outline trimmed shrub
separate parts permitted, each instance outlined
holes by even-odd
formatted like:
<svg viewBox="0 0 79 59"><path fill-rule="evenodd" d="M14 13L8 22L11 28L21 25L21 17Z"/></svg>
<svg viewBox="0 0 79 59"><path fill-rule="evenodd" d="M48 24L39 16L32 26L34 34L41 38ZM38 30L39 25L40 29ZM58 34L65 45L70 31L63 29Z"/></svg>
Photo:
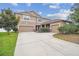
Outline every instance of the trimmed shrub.
<svg viewBox="0 0 79 59"><path fill-rule="evenodd" d="M18 28L14 27L13 30L14 32L18 32Z"/></svg>
<svg viewBox="0 0 79 59"><path fill-rule="evenodd" d="M37 31L40 32L50 32L50 29L46 28L41 28Z"/></svg>
<svg viewBox="0 0 79 59"><path fill-rule="evenodd" d="M76 25L72 24L66 24L62 27L59 27L59 29L60 33L69 34L71 34L72 32L72 34L77 32L78 31L78 27Z"/></svg>

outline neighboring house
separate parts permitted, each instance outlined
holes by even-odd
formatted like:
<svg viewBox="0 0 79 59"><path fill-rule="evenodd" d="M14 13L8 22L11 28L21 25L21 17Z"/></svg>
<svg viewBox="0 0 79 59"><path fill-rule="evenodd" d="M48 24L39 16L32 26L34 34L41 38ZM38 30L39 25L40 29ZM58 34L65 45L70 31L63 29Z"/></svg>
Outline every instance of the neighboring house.
<svg viewBox="0 0 79 59"><path fill-rule="evenodd" d="M59 19L51 20L50 19L41 17L40 15L33 11L28 11L30 12L22 12L16 13L16 17L19 18L19 22L18 27L19 32L30 32L37 31L41 28L46 28L51 29L49 30L55 33L59 32L58 31L58 29L61 25L62 26L66 23L70 23L70 21L62 20Z"/></svg>

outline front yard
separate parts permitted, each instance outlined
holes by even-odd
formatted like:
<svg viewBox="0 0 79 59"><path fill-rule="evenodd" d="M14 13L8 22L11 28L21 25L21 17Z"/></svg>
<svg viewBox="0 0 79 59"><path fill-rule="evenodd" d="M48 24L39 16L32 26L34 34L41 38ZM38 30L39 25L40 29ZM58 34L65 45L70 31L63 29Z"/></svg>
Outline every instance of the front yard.
<svg viewBox="0 0 79 59"><path fill-rule="evenodd" d="M54 37L64 40L72 42L79 44L79 34L55 34Z"/></svg>
<svg viewBox="0 0 79 59"><path fill-rule="evenodd" d="M16 43L17 37L18 34L13 32L9 33L11 34L9 35L5 32L0 32L0 56L13 56L14 54L15 47Z"/></svg>

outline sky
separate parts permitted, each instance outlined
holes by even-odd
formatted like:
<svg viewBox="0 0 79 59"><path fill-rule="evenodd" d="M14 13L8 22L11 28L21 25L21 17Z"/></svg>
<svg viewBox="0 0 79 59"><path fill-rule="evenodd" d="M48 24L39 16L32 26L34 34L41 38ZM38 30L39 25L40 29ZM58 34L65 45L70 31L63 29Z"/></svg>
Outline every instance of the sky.
<svg viewBox="0 0 79 59"><path fill-rule="evenodd" d="M71 13L72 13L70 9L71 9L74 4L72 3L0 3L0 13L2 9L6 8L10 8L12 11L17 12L30 11L31 11L31 10L36 12L40 15L47 18L56 19L67 19L67 16Z"/></svg>

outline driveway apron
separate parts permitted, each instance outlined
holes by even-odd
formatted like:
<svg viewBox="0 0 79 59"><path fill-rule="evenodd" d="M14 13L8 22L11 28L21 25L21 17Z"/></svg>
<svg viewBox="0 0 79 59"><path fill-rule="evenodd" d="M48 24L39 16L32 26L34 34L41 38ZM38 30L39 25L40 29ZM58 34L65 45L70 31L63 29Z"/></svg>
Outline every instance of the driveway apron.
<svg viewBox="0 0 79 59"><path fill-rule="evenodd" d="M74 43L69 42L55 38L53 37L53 33L42 33L28 32L22 32L20 33L19 33L16 46L14 55L17 56L75 56L79 55L79 45Z"/></svg>

